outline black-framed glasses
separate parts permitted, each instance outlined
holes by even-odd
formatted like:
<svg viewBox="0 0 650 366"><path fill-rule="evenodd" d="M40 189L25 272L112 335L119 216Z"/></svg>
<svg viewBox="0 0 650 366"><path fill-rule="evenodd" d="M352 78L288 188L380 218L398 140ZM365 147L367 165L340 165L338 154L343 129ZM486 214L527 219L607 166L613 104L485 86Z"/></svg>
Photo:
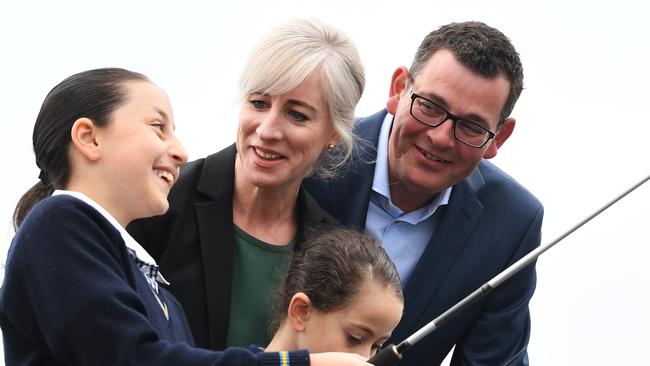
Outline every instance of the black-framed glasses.
<svg viewBox="0 0 650 366"><path fill-rule="evenodd" d="M411 92L411 99L410 114L416 119L422 123L430 127L438 127L448 119L452 120L453 124L454 137L462 143L472 147L479 148L483 147L489 140L494 138L496 134L477 123L457 117L449 112L433 101Z"/></svg>

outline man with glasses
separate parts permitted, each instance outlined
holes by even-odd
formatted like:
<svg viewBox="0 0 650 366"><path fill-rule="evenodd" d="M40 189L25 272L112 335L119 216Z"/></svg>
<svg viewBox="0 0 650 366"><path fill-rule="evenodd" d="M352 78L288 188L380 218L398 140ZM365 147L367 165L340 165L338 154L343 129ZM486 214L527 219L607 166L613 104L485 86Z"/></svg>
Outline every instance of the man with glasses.
<svg viewBox="0 0 650 366"><path fill-rule="evenodd" d="M326 181L310 180L305 184L324 209L348 226L363 228L379 237L398 269L404 289L405 303L404 315L390 341L397 344L540 244L543 206L524 188L488 161L512 134L516 120L509 116L523 88L523 71L518 54L506 36L499 31L480 22L449 23L427 35L418 50L411 68L399 67L392 76L386 109L374 115L357 121L356 134L368 142L359 144L351 163L337 179ZM406 352L402 365L438 365L455 345L451 365L528 365L527 346L530 333L529 301L533 294L536 280L534 264L523 270L422 340Z"/></svg>

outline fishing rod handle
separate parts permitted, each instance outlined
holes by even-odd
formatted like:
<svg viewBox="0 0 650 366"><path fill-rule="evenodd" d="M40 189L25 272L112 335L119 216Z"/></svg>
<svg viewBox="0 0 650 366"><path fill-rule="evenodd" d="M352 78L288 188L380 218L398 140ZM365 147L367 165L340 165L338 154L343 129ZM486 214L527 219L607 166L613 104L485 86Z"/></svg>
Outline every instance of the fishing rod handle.
<svg viewBox="0 0 650 366"><path fill-rule="evenodd" d="M385 347L368 360L368 362L376 366L392 366L397 365L402 358L402 356L399 352L394 344L390 344Z"/></svg>

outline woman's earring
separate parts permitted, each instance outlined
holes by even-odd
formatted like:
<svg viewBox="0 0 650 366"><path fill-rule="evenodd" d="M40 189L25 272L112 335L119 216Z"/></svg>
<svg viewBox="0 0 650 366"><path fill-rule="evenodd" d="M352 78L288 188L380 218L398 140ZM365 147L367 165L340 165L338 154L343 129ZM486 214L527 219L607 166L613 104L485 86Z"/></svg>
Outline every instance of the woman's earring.
<svg viewBox="0 0 650 366"><path fill-rule="evenodd" d="M334 144L331 144L331 143L327 145L327 151L330 152L333 150L334 146Z"/></svg>

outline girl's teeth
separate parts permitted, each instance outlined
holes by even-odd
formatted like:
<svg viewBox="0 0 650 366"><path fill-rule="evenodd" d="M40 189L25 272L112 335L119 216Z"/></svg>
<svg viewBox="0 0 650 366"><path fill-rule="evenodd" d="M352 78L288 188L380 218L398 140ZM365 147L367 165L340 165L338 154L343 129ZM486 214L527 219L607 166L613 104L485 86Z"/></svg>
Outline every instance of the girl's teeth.
<svg viewBox="0 0 650 366"><path fill-rule="evenodd" d="M173 180L173 176L170 172L160 170L155 173L158 175L158 176L168 181L168 182L172 182Z"/></svg>

